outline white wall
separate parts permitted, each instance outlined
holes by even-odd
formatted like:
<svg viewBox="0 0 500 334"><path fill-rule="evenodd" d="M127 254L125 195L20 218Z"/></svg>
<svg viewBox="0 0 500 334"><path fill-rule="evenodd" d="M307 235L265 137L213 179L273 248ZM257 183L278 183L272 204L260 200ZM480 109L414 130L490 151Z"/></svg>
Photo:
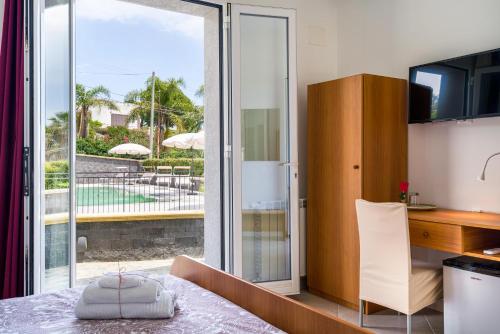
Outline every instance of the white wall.
<svg viewBox="0 0 500 334"><path fill-rule="evenodd" d="M500 48L500 1L494 0L416 0L337 0L338 22L338 75L343 76L364 72L398 77L407 79L410 66L496 48ZM467 210L480 210L500 212L500 159L492 160L487 171L486 183L476 181L487 155L500 151L500 117L477 120L464 124L449 122L434 124L411 125L409 131L409 176L411 187L420 193L422 201L434 203L442 207Z"/></svg>

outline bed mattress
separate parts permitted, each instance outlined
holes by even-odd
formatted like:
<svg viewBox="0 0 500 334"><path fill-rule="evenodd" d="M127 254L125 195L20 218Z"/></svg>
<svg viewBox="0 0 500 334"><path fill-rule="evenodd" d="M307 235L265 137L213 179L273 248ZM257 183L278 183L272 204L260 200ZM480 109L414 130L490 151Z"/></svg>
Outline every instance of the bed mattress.
<svg viewBox="0 0 500 334"><path fill-rule="evenodd" d="M158 320L137 320L127 319L105 320L78 320L74 314L74 308L79 298L82 288L67 289L62 291L0 301L0 333L172 333L283 333L283 332L247 311L225 299L186 280L168 274L166 288L176 291L178 296L178 309L172 319Z"/></svg>

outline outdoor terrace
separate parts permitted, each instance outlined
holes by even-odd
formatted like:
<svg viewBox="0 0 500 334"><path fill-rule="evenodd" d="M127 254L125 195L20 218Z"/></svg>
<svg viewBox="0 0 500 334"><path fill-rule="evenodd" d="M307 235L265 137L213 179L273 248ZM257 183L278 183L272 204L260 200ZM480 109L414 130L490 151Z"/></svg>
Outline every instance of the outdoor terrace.
<svg viewBox="0 0 500 334"><path fill-rule="evenodd" d="M174 257L181 254L186 254L196 258L203 258L204 250L204 182L203 177L169 174L154 172L130 172L119 168L116 172L78 173L76 177L76 192L77 284L83 284L107 271L113 271L123 268L127 270L142 270L158 273L167 273ZM67 280L67 267L68 213L63 211L67 208L68 189L51 189L46 191L45 238L47 252L45 257L46 277L51 286L47 289L63 287ZM54 173L46 176L54 183L64 182L69 176L64 173Z"/></svg>

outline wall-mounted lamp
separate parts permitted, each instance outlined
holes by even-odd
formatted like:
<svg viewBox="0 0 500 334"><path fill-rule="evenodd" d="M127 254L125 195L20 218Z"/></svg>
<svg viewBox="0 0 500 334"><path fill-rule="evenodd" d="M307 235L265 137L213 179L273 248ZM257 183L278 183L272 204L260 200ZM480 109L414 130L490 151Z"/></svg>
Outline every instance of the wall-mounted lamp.
<svg viewBox="0 0 500 334"><path fill-rule="evenodd" d="M485 181L485 173L488 163L492 157L500 155L500 152L496 152L498 153L495 153L490 156L489 156L484 165L481 175L479 176L479 180L481 181Z"/></svg>

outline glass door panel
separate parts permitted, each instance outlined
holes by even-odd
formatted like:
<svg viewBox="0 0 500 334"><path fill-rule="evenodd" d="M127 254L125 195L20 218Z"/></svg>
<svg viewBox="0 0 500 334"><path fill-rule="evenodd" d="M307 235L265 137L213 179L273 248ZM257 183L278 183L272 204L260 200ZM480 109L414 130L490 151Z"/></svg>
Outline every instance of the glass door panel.
<svg viewBox="0 0 500 334"><path fill-rule="evenodd" d="M280 292L289 293L297 292L298 276L295 272L298 264L296 227L298 210L296 196L296 138L295 131L296 95L289 87L295 87L295 58L291 56L290 21L293 16L293 12L286 10L234 5L232 9L233 67L233 93L234 160L235 176L233 183L241 185L234 188L235 226L235 273L252 282L261 283Z"/></svg>
<svg viewBox="0 0 500 334"><path fill-rule="evenodd" d="M240 101L242 118L241 131L242 166L241 173L242 178L243 264L243 278L255 282L263 282L290 279L290 240L288 232L288 199L287 168L280 161L288 161L288 111L286 82L288 78L287 39L287 18L246 15L240 16L240 29L241 51L240 56L241 76Z"/></svg>
<svg viewBox="0 0 500 334"><path fill-rule="evenodd" d="M41 210L41 245L42 251L40 260L42 275L41 290L44 292L62 289L70 286L70 219L71 206L70 185L71 180L70 173L71 113L70 7L69 0L56 1L52 0L46 0L41 3L42 16L40 34L41 47L40 86L40 144L41 150L39 158L43 169L40 182L41 186L40 206Z"/></svg>

